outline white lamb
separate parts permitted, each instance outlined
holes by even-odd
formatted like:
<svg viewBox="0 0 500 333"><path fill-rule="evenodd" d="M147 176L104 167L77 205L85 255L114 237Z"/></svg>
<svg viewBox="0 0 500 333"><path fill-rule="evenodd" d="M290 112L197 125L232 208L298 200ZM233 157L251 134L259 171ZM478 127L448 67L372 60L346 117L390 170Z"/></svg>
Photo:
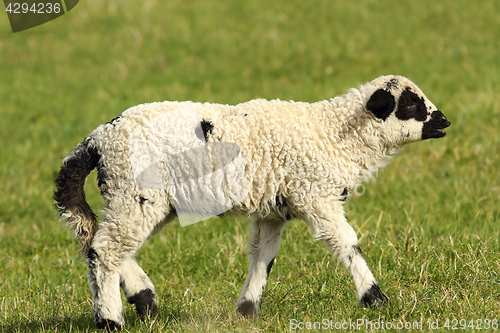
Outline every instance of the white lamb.
<svg viewBox="0 0 500 333"><path fill-rule="evenodd" d="M134 259L134 255L146 240L177 217L194 215L196 220L220 214L244 214L253 220L249 251L250 261L249 274L237 303L237 310L245 316L258 314L270 270L280 247L280 235L288 220L295 218L303 219L311 228L315 238L324 240L337 259L343 262L353 277L359 301L363 306L378 307L390 302L381 291L362 254L355 232L345 219L343 205L355 187L368 179L380 168L385 166L402 145L415 141L443 137L450 122L425 96L415 84L402 76L383 76L330 100L313 103L255 100L233 106L229 105L169 102L145 104L128 109L120 116L94 130L65 160L56 181L55 206L74 232L89 268L88 279L94 302L94 319L98 328L122 329L124 322L120 291L121 287L129 303L135 304L139 317L156 310L155 290L153 284ZM98 167L98 183L104 200L103 221L99 223L85 199L84 185L87 174Z"/></svg>

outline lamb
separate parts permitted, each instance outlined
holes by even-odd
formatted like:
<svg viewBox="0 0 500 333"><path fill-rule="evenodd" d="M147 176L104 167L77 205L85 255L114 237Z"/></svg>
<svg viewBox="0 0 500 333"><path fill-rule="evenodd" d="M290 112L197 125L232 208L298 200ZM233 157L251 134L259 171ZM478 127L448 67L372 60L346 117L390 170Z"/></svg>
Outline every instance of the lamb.
<svg viewBox="0 0 500 333"><path fill-rule="evenodd" d="M146 240L176 218L187 224L215 215L243 214L253 221L249 244L250 263L248 276L237 303L237 310L244 316L258 316L268 277L280 247L280 235L287 222L293 218L303 219L312 230L315 239L325 241L333 256L343 263L352 276L356 287L358 300L362 306L377 307L390 304L365 261L354 230L347 222L343 207L355 188L385 166L400 147L410 142L443 137L450 122L425 96L417 86L405 77L392 75L380 77L333 99L312 103L258 99L233 106L216 104L185 102L166 102L145 104L130 108L113 120L98 127L66 157L56 180L55 206L61 217L73 230L89 269L88 280L94 303L94 319L97 327L112 330L124 328L120 287L141 318L156 311L157 304L154 285L133 257ZM85 200L84 185L86 177L96 167L98 171L98 183L104 202L101 223Z"/></svg>

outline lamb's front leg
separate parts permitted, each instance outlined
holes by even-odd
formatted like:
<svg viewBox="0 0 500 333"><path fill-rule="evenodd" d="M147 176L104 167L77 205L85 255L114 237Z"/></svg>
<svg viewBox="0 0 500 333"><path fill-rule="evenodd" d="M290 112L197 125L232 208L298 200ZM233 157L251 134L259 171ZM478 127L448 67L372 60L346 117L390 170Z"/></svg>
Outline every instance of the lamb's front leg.
<svg viewBox="0 0 500 333"><path fill-rule="evenodd" d="M339 258L344 264L350 272L353 278L357 291L359 301L362 306L375 307L379 307L385 305L390 305L390 302L388 298L381 290L376 280L370 270L362 253L360 246L357 244L351 247L351 249L347 248L343 254L343 259Z"/></svg>
<svg viewBox="0 0 500 333"><path fill-rule="evenodd" d="M237 309L243 316L254 316L258 314L262 302L264 291L272 265L279 251L281 232L286 224L286 220L258 220L254 222L250 239L250 246L248 251L250 258L249 274L237 303Z"/></svg>
<svg viewBox="0 0 500 333"><path fill-rule="evenodd" d="M316 239L324 240L329 248L333 252L333 256L343 263L352 275L356 287L358 299L362 306L377 307L391 304L386 295L382 293L376 280L369 268L362 254L355 231L348 223L345 217L341 202L332 202L320 201L315 204L313 212L306 215L305 219L311 228Z"/></svg>

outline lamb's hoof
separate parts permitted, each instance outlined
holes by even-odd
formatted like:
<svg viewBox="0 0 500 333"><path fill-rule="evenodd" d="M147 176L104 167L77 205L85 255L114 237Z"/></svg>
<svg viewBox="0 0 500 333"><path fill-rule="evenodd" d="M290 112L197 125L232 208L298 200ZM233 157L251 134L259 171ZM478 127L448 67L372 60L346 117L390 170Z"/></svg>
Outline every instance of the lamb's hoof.
<svg viewBox="0 0 500 333"><path fill-rule="evenodd" d="M128 298L127 301L131 304L135 304L137 313L139 317L143 319L146 316L154 316L157 310L157 306L154 292L150 289L144 289L135 295Z"/></svg>
<svg viewBox="0 0 500 333"><path fill-rule="evenodd" d="M112 320L106 319L101 319L96 322L97 329L104 329L107 331L117 331L122 330L123 326L123 324L122 323L118 323Z"/></svg>
<svg viewBox="0 0 500 333"><path fill-rule="evenodd" d="M257 310L254 303L249 300L245 300L238 304L237 309L238 312L245 317L253 317L257 316Z"/></svg>
<svg viewBox="0 0 500 333"><path fill-rule="evenodd" d="M389 298L384 294L382 292L377 284L373 284L365 293L362 297L360 301L361 305L364 307L376 308L384 306L390 306L391 304Z"/></svg>

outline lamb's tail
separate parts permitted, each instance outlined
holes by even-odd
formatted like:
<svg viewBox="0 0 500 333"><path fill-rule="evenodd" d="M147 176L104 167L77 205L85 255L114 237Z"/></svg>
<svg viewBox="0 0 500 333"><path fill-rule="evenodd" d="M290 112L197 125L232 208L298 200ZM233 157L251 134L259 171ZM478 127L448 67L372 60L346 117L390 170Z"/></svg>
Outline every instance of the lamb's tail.
<svg viewBox="0 0 500 333"><path fill-rule="evenodd" d="M100 158L97 148L91 145L88 138L75 147L68 157L63 160L63 165L55 181L56 189L54 193L54 198L56 202L55 207L58 211L62 220L67 222L67 226L72 229L76 238L78 239L80 248L79 253L84 256L88 253L92 240L97 229L97 217L92 211L86 200L84 190L84 186L86 178L93 169L98 165Z"/></svg>

